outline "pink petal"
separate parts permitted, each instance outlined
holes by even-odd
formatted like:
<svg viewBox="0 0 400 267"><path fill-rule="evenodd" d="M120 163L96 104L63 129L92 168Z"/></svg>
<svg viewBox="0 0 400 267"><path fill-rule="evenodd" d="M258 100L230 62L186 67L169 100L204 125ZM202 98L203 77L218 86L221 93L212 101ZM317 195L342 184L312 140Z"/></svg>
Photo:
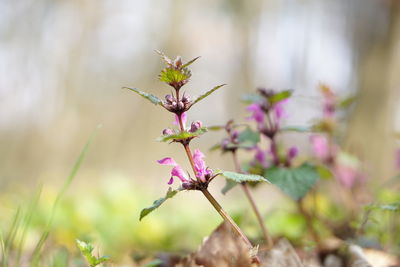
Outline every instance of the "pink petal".
<svg viewBox="0 0 400 267"><path fill-rule="evenodd" d="M295 146L294 146L290 148L287 153L287 156L289 159L290 160L294 159L297 155L298 153L298 148Z"/></svg>
<svg viewBox="0 0 400 267"><path fill-rule="evenodd" d="M400 170L400 148L398 149L397 149L395 157L395 165L398 170Z"/></svg>
<svg viewBox="0 0 400 267"><path fill-rule="evenodd" d="M174 167L171 172L171 175L177 177L183 182L187 182L188 180L188 178L187 178L185 173L182 168L178 165Z"/></svg>
<svg viewBox="0 0 400 267"><path fill-rule="evenodd" d="M274 116L275 114L276 124L279 125L281 120L286 117L287 117L287 115L284 109L284 104L286 104L288 100L289 99L284 99L274 104L273 108Z"/></svg>
<svg viewBox="0 0 400 267"><path fill-rule="evenodd" d="M168 183L170 186L172 184L174 180L172 176L171 177Z"/></svg>
<svg viewBox="0 0 400 267"><path fill-rule="evenodd" d="M334 172L337 177L343 186L347 188L351 188L354 184L356 180L357 175L357 171L353 168L349 166L339 165L340 166L336 166Z"/></svg>
<svg viewBox="0 0 400 267"><path fill-rule="evenodd" d="M250 105L246 108L247 111L252 112L252 114L251 116L246 118L246 119L251 120L253 120L260 124L263 123L264 123L264 113L260 105L256 103L254 103Z"/></svg>
<svg viewBox="0 0 400 267"><path fill-rule="evenodd" d="M167 157L160 160L157 160L158 163L164 165L168 165L175 166L179 165L172 159L173 158Z"/></svg>
<svg viewBox="0 0 400 267"><path fill-rule="evenodd" d="M203 159L204 157L204 155L200 150L196 149L193 154L193 160L195 165L195 169L197 173L196 172L196 177L198 177L198 178L204 175L205 173L206 165Z"/></svg>
<svg viewBox="0 0 400 267"><path fill-rule="evenodd" d="M187 116L186 112L185 112L181 114L182 123L184 127L185 127L187 120ZM180 125L179 123L179 119L178 115L175 115L175 121L172 123L175 125Z"/></svg>
<svg viewBox="0 0 400 267"><path fill-rule="evenodd" d="M310 137L313 152L316 157L321 160L325 160L328 159L329 155L329 146L328 141L326 137L321 135L314 135Z"/></svg>
<svg viewBox="0 0 400 267"><path fill-rule="evenodd" d="M264 151L257 146L256 149L255 159L264 167L268 167L268 164L266 158L267 154L268 153Z"/></svg>

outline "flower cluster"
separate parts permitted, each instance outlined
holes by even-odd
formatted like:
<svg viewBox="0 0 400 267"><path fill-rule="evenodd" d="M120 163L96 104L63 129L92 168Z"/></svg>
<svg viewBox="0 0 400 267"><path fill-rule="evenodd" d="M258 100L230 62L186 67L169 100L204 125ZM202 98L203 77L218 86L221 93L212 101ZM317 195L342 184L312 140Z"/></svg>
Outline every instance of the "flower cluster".
<svg viewBox="0 0 400 267"><path fill-rule="evenodd" d="M196 149L192 155L195 169L196 173L195 174L196 180L192 179L189 174L185 173L182 167L178 164L177 164L173 158L167 157L157 161L159 164L173 166L168 184L172 184L175 177L179 178L182 184L182 188L189 190L194 189L200 184L198 183L206 184L213 176L213 171L206 166L204 159L204 154L200 150Z"/></svg>
<svg viewBox="0 0 400 267"><path fill-rule="evenodd" d="M266 150L262 150L258 145L255 149L255 157L252 163L254 165L261 165L264 169L272 165L277 166L282 165L287 166L291 166L292 162L298 153L298 148L294 146L282 151L282 147L276 142L276 137L281 128L282 119L287 116L284 107L288 100L291 94L291 91L276 92L271 89L260 88L258 91L259 97L256 102L252 103L247 107L247 111L251 112L251 116L246 119L256 122L258 131L269 140L269 148Z"/></svg>
<svg viewBox="0 0 400 267"><path fill-rule="evenodd" d="M335 143L333 135L336 130L334 126L337 124L337 112L339 104L338 100L334 92L327 85L321 84L320 89L323 95L322 118L318 125L317 129L323 133L317 134L310 135L310 140L312 147L313 154L321 163L330 168L330 169L333 174L344 187L351 188L356 184L356 182L361 180L364 176L360 170L359 161L353 156L345 152Z"/></svg>

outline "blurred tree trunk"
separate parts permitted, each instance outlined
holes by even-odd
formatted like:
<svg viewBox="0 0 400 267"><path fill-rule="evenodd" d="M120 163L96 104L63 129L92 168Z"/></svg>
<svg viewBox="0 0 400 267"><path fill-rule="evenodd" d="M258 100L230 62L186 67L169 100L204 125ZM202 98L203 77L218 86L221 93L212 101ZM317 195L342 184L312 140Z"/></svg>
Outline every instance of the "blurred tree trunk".
<svg viewBox="0 0 400 267"><path fill-rule="evenodd" d="M356 51L362 51L360 55L358 79L359 98L350 122L349 132L345 141L346 149L360 157L366 163L365 170L370 176L372 180L378 184L393 174L394 158L394 117L396 100L399 96L400 75L397 73L400 68L400 6L398 2L394 1L389 1L385 7L389 13L385 34L380 38L370 38L370 45L366 45L358 41L358 45L355 48Z"/></svg>

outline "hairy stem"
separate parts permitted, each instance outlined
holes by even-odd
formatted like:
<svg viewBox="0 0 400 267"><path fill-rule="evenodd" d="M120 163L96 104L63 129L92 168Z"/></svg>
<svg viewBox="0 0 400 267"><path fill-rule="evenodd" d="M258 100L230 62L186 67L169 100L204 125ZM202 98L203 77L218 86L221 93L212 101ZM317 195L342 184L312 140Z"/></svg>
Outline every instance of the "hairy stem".
<svg viewBox="0 0 400 267"><path fill-rule="evenodd" d="M263 235L264 238L267 243L267 247L272 249L273 245L273 241L264 223L260 212L254 200L247 184L247 183L244 182L240 184L245 194L248 199L253 210L256 216L258 222L262 231ZM243 173L239 163L236 151L233 151L232 154L233 159L236 171L240 173Z"/></svg>

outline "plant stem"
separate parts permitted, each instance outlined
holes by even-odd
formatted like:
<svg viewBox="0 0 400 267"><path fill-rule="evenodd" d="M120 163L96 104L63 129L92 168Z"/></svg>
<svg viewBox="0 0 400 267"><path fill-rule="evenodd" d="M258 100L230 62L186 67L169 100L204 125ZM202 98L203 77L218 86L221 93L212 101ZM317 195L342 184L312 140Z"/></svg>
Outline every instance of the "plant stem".
<svg viewBox="0 0 400 267"><path fill-rule="evenodd" d="M263 235L264 238L267 243L267 248L272 248L273 246L273 241L270 235L269 234L267 229L264 223L260 212L254 200L247 184L247 183L244 182L240 184L245 194L248 199L255 214L262 231ZM240 173L243 173L238 160L236 151L233 151L232 154L233 159L236 171Z"/></svg>
<svg viewBox="0 0 400 267"><path fill-rule="evenodd" d="M225 221L229 223L232 227L235 232L244 240L247 245L251 248L253 247L251 243L245 235L233 220L223 209L221 206L210 193L207 189L202 189L201 191Z"/></svg>
<svg viewBox="0 0 400 267"><path fill-rule="evenodd" d="M298 209L305 219L308 226L308 228L313 239L316 244L317 248L320 246L320 239L318 234L314 227L312 216L304 209L302 198L296 202L297 204Z"/></svg>

